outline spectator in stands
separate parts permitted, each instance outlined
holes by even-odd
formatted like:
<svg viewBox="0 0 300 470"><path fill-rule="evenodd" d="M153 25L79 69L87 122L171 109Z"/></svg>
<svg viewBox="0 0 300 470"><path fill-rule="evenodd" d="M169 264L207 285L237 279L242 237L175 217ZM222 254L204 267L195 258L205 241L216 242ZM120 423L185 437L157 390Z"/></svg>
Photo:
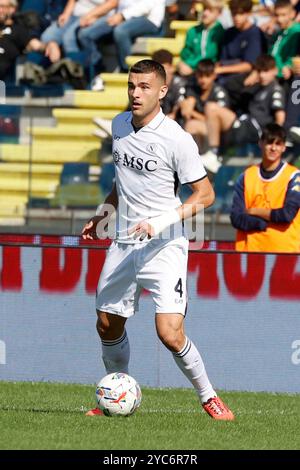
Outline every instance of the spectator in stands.
<svg viewBox="0 0 300 470"><path fill-rule="evenodd" d="M293 81L288 93L287 100L286 115L285 128L288 134L288 137L293 143L300 144L300 96L299 92L300 80L300 57L293 57ZM300 49L300 43L299 46Z"/></svg>
<svg viewBox="0 0 300 470"><path fill-rule="evenodd" d="M25 0L21 2L20 8L21 12L36 12L39 17L40 34L53 22L57 20L62 13L66 5L67 0Z"/></svg>
<svg viewBox="0 0 300 470"><path fill-rule="evenodd" d="M274 11L276 22L280 29L272 36L272 45L269 52L275 59L278 70L278 76L282 77L286 80L290 79L292 75L292 58L298 54L300 37L300 25L295 19L296 12L289 0L277 0L274 7Z"/></svg>
<svg viewBox="0 0 300 470"><path fill-rule="evenodd" d="M125 60L128 55L130 55L133 41L140 36L158 36L161 32L164 19L165 9L165 0L118 0L116 13L108 17L105 25L102 23L100 27L81 29L79 32L79 40L83 48L89 48L92 43L94 44L102 38L113 33L114 41L117 47L117 50L120 72L128 72L128 67Z"/></svg>
<svg viewBox="0 0 300 470"><path fill-rule="evenodd" d="M191 74L196 70L198 62L203 59L212 59L215 63L220 57L221 45L223 41L224 33L223 27L218 20L223 8L223 0L203 0L203 12L200 24L189 29L187 33L184 47L181 52L180 55L181 60L178 65L178 71L183 76L187 76Z"/></svg>
<svg viewBox="0 0 300 470"><path fill-rule="evenodd" d="M260 143L262 154L262 163L248 168L239 178L236 183L231 214L232 225L237 229L236 246L237 251L276 252L300 252L300 171L295 167L282 161L282 155L285 150L285 130L277 124L268 124L263 131Z"/></svg>
<svg viewBox="0 0 300 470"><path fill-rule="evenodd" d="M219 76L219 82L224 83L235 74L246 73L252 71L252 65L255 61L263 52L264 45L263 34L259 28L251 22L252 0L230 0L229 5L233 20L234 26L225 31L224 41L221 53L220 65L216 68L216 72Z"/></svg>
<svg viewBox="0 0 300 470"><path fill-rule="evenodd" d="M268 55L262 55L256 60L255 67L259 77L259 86L255 88L255 92L250 86L253 95L249 103L248 114L242 115L239 118L234 111L220 106L216 103L208 102L205 108L205 113L207 121L208 134L208 138L210 150L202 156L204 166L209 170L216 173L221 165L221 163L218 158L222 134L226 144L233 144L238 145L246 143L257 143L261 134L261 129L273 121L282 126L285 120L285 103L283 90L276 80L276 76L278 72L274 58Z"/></svg>
<svg viewBox="0 0 300 470"><path fill-rule="evenodd" d="M259 11L263 14L269 14L270 16L269 20L263 23L260 27L265 33L270 35L274 33L276 29L277 24L276 22L276 18L274 14L274 5L276 4L276 0L260 0L261 7ZM296 16L295 21L300 21L300 1L298 0L290 0L290 4L295 8L296 12Z"/></svg>
<svg viewBox="0 0 300 470"><path fill-rule="evenodd" d="M154 52L151 59L161 64L164 68L166 72L166 83L168 87L168 92L161 102L161 106L163 111L165 115L172 119L177 120L178 116L178 112L180 108L180 104L185 97L186 89L186 80L182 77L176 73L175 67L173 64L173 55L169 50L161 49Z"/></svg>
<svg viewBox="0 0 300 470"><path fill-rule="evenodd" d="M60 58L60 50L58 46L55 42L46 43L41 41L36 37L32 37L32 33L24 26L15 21L14 16L18 6L17 0L0 0L0 80L6 80L13 69L16 59L22 52L35 51L43 52L43 54L49 58L51 62L57 62Z"/></svg>
<svg viewBox="0 0 300 470"><path fill-rule="evenodd" d="M101 27L102 24L106 25L106 20L110 14L112 14L117 4L117 0L68 0L64 10L58 18L58 20L53 22L43 33L41 37L42 41L46 42L50 41L54 41L62 47L65 55L70 56L85 65L87 62L87 58L80 54L81 50L78 40L78 36L81 26L86 27L90 25L91 29ZM90 53L91 48L90 46L89 51Z"/></svg>
<svg viewBox="0 0 300 470"><path fill-rule="evenodd" d="M207 136L207 131L206 120L204 112L206 103L211 102L217 103L221 107L228 107L229 103L227 92L221 85L214 83L217 77L215 71L215 63L210 59L204 59L199 62L196 70L194 79L187 85L186 98L181 104L181 113L184 120L184 129L191 134L198 145L201 152L203 148L203 137Z"/></svg>

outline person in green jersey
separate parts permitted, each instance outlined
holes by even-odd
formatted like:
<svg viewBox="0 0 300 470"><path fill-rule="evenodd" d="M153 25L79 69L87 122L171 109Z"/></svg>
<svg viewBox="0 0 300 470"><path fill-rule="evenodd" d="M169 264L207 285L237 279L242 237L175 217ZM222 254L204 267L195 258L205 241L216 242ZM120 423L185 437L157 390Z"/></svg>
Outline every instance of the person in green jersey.
<svg viewBox="0 0 300 470"><path fill-rule="evenodd" d="M224 28L218 20L224 4L223 0L203 0L203 7L202 20L200 24L195 26L188 30L184 47L181 51L180 56L180 61L178 65L178 72L183 76L191 75L196 68L200 60L206 59L210 59L215 62L219 59L221 46L224 34Z"/></svg>

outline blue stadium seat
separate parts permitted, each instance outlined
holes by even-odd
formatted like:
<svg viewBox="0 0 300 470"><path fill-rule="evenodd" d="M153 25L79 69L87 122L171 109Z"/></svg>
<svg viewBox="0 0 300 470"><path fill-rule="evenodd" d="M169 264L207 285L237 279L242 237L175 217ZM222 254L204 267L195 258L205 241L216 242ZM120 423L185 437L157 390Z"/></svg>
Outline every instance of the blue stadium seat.
<svg viewBox="0 0 300 470"><path fill-rule="evenodd" d="M62 185L88 183L89 181L89 163L85 162L71 162L69 163L65 163L60 177L60 184Z"/></svg>
<svg viewBox="0 0 300 470"><path fill-rule="evenodd" d="M238 177L246 168L246 166L238 166L224 165L220 167L220 168L215 177L214 181L215 199L215 203L205 211L209 213L223 213L228 214L231 210L232 201L235 183Z"/></svg>
<svg viewBox="0 0 300 470"><path fill-rule="evenodd" d="M105 195L109 194L111 190L114 183L115 177L115 173L114 164L112 163L105 163L107 164L103 164L101 174L99 180L99 184L101 189Z"/></svg>
<svg viewBox="0 0 300 470"><path fill-rule="evenodd" d="M45 12L46 6L46 1L44 0L23 0L21 3L20 10L23 11L34 11L42 16Z"/></svg>

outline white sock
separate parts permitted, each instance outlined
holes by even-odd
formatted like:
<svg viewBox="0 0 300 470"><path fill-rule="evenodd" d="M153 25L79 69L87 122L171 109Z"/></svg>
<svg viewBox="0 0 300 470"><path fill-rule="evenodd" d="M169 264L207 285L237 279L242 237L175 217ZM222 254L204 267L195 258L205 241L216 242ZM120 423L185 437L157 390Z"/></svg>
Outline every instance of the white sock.
<svg viewBox="0 0 300 470"><path fill-rule="evenodd" d="M115 372L119 372L128 373L128 367L130 355L130 347L129 342L126 331L125 329L123 333L120 338L113 340L101 340L102 346L102 357L106 370L107 374Z"/></svg>
<svg viewBox="0 0 300 470"><path fill-rule="evenodd" d="M177 353L173 353L173 356L177 365L193 385L196 391L199 396L201 403L205 403L209 399L217 395L212 386L208 378L203 361L197 349L193 343L190 339L186 337L186 341L182 350Z"/></svg>

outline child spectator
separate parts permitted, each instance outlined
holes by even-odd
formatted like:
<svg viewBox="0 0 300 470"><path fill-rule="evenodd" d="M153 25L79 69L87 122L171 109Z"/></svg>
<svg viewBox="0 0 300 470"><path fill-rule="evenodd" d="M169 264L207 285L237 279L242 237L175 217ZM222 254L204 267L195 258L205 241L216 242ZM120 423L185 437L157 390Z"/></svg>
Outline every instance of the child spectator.
<svg viewBox="0 0 300 470"><path fill-rule="evenodd" d="M173 55L170 51L163 49L159 49L152 55L152 59L161 64L165 69L167 78L166 83L168 87L168 93L161 102L161 106L164 113L170 118L176 120L179 108L181 103L185 96L186 88L186 80L182 77L175 73L175 67L173 64Z"/></svg>
<svg viewBox="0 0 300 470"><path fill-rule="evenodd" d="M95 60L93 56L97 51L97 42L107 35L112 34L116 45L120 71L127 72L128 68L126 61L126 57L130 55L133 42L138 36L157 36L161 33L165 12L165 0L117 0L116 12L105 19L101 18L88 25L81 22L81 27L78 33L78 39L83 49L89 50L93 49L92 61L95 65ZM113 2L116 0L106 0L106 4ZM101 57L98 49L98 61Z"/></svg>
<svg viewBox="0 0 300 470"><path fill-rule="evenodd" d="M262 55L257 60L255 64L259 79L259 86L256 88L252 98L249 102L248 114L238 117L234 111L220 106L216 103L208 102L205 109L205 113L207 120L208 138L210 149L207 153L202 156L202 160L207 169L213 172L217 172L221 164L218 158L222 134L224 138L224 143L238 145L246 143L257 143L261 134L261 129L274 121L279 125L283 125L285 118L285 103L283 90L277 82L276 77L278 73L274 58L268 55Z"/></svg>
<svg viewBox="0 0 300 470"><path fill-rule="evenodd" d="M264 46L263 34L259 28L251 22L252 0L230 0L229 5L233 20L234 26L225 31L224 41L221 53L220 65L217 67L216 72L219 76L219 81L224 84L234 74L246 73L252 71L252 65L258 57L262 54Z"/></svg>
<svg viewBox="0 0 300 470"><path fill-rule="evenodd" d="M57 62L60 58L60 50L58 46L55 42L44 43L37 38L33 36L32 32L23 25L15 21L14 15L18 6L17 0L1 0L0 9L0 80L5 80L9 79L9 75L12 71L18 56L25 52L33 51L42 52L45 56L49 58L51 62Z"/></svg>
<svg viewBox="0 0 300 470"><path fill-rule="evenodd" d="M216 78L214 62L210 59L204 59L199 62L195 75L187 87L186 98L181 104L181 114L184 120L184 129L191 134L198 145L200 152L203 145L203 137L207 135L207 127L204 112L206 103L210 102L215 102L221 107L227 107L229 102L226 90L220 85L215 83Z"/></svg>
<svg viewBox="0 0 300 470"><path fill-rule="evenodd" d="M218 60L220 56L220 50L224 34L224 29L218 19L223 7L223 0L203 0L203 12L201 22L200 24L188 30L186 38L185 45L180 54L181 60L178 65L178 70L181 75L184 76L190 75L197 67L199 61L206 58L213 60L214 62Z"/></svg>
<svg viewBox="0 0 300 470"><path fill-rule="evenodd" d="M63 11L58 18L57 21L53 21L49 27L43 32L41 38L43 42L54 41L64 48L63 49L66 55L74 54L78 54L76 59L80 61L80 56L79 54L81 49L78 38L81 28L89 29L100 28L101 30L102 23L105 27L108 15L113 13L117 4L117 0L68 0L68 1ZM94 53L97 56L94 62L97 62L98 58L96 47L92 49L93 42L91 41L91 47L88 52ZM86 65L83 58L83 65Z"/></svg>
<svg viewBox="0 0 300 470"><path fill-rule="evenodd" d="M296 12L289 0L277 0L274 7L274 11L276 22L280 29L272 36L272 45L269 50L269 52L275 59L278 70L278 76L288 80L292 74L292 58L298 54L300 37L300 25L295 19Z"/></svg>

